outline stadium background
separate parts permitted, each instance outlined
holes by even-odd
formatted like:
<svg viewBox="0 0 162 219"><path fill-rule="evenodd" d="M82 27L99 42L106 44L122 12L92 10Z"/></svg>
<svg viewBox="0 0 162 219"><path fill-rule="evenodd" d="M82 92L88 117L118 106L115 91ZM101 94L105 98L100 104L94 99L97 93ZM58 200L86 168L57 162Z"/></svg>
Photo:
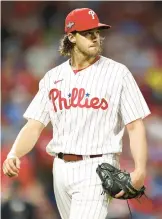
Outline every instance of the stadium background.
<svg viewBox="0 0 162 219"><path fill-rule="evenodd" d="M152 201L143 198L140 203L136 201L130 202L131 208L135 219L158 219L162 218L162 107L162 6L162 2L104 2L100 1L78 2L71 1L65 2L58 1L48 2L31 2L7 1L1 3L1 64L2 78L1 89L2 93L1 122L2 126L1 135L2 148L1 152L2 156L1 162L3 162L8 152L20 129L27 122L21 117L35 94L38 88L39 81L48 70L61 63L65 58L60 57L58 52L59 42L64 33L64 20L67 13L76 8L83 7L88 7L96 11L102 22L112 25L112 28L104 33L105 38L104 47L104 55L115 60L123 63L131 70L150 108L152 113L145 121L147 133L149 152L148 173L146 181L147 188L147 195ZM50 124L43 132L34 149L30 154L22 159L22 166L19 177L14 179L9 179L2 174L1 183L2 196L1 200L2 204L2 219L32 219L32 214L35 213L34 219L59 219L53 192L52 183L52 175L51 171L53 159L45 152L45 148L52 136ZM129 218L129 212L125 201L119 201L113 200L110 209L109 218L124 219ZM121 157L121 167L130 170L133 168L130 154L128 137L125 132L124 139L124 146L123 153ZM23 201L29 201L34 212L28 217L23 211L22 205ZM10 203L12 199L12 216L7 216L6 209L6 203Z"/></svg>

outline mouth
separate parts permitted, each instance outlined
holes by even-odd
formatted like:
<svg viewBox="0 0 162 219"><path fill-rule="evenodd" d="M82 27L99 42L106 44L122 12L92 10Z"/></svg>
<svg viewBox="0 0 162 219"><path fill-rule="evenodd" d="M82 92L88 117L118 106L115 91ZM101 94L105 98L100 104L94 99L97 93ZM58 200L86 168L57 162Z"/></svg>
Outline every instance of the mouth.
<svg viewBox="0 0 162 219"><path fill-rule="evenodd" d="M94 47L98 47L98 44L94 44L90 46L90 48Z"/></svg>

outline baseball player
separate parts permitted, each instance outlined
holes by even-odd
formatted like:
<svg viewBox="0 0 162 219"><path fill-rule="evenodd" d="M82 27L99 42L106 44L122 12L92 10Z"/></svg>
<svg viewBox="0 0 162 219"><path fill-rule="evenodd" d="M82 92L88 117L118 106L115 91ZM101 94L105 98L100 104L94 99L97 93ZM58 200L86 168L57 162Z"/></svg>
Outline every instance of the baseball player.
<svg viewBox="0 0 162 219"><path fill-rule="evenodd" d="M134 170L131 174L132 185L137 189L143 186L146 173L147 147L144 124L142 119L151 113L131 73L126 66L101 55L103 38L102 40L100 33L103 29L110 29L109 25L100 23L97 14L92 10L88 8L82 8L74 10L67 15L65 22L65 35L61 42L60 49L60 53L65 56L69 56L68 60L47 72L39 85L39 90L24 114L27 122L18 135L3 165L4 174L10 177L18 175L20 166L20 158L32 150L40 135L43 130L50 121L53 127L53 138L47 146L47 152L55 157L53 168L53 178L54 190L58 208L62 219L104 219L108 213L109 198L105 195L101 195L102 191L101 181L96 173L96 167L104 161L119 168L119 156L122 151L122 139L125 127L128 132L130 140L130 147L134 163ZM123 191L117 194L117 198L123 195Z"/></svg>

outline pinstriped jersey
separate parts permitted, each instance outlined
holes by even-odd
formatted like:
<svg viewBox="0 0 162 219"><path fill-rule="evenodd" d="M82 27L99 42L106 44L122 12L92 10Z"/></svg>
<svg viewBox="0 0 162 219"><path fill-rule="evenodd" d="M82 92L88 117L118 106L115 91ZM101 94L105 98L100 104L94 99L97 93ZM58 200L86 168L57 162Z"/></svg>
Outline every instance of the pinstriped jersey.
<svg viewBox="0 0 162 219"><path fill-rule="evenodd" d="M89 155L96 154L117 153L122 151L122 141L125 125L137 119L145 117L151 113L139 89L137 84L128 68L124 65L102 56L100 56L99 60L90 66L80 71L76 75L73 71L69 63L69 60L47 72L39 84L39 90L24 114L24 118L38 120L46 126L51 121L53 128L53 138L47 146L46 151L52 155L61 152L69 154L74 154Z"/></svg>

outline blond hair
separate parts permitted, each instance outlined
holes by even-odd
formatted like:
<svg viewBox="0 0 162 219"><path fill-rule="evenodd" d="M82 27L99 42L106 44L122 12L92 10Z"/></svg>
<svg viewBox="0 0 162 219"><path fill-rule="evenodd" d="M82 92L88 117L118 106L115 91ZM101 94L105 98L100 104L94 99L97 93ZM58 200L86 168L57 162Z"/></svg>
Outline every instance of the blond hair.
<svg viewBox="0 0 162 219"><path fill-rule="evenodd" d="M62 39L60 41L59 51L62 56L71 56L71 53L75 45L74 43L70 42L70 40L69 40L67 35L64 35Z"/></svg>

